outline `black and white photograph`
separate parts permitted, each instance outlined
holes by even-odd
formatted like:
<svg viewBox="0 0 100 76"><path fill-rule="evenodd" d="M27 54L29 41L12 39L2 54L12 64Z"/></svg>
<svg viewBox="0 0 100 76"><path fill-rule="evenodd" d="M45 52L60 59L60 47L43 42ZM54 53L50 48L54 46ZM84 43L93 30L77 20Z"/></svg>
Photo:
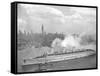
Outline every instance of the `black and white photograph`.
<svg viewBox="0 0 100 76"><path fill-rule="evenodd" d="M32 72L43 72L50 71L69 70L88 69L97 68L97 40L96 36L97 32L96 27L97 29L96 16L96 7L83 7L67 5L65 6L55 5L45 4L47 5L41 4L34 4L20 3L18 4L17 5L17 70L19 73Z"/></svg>

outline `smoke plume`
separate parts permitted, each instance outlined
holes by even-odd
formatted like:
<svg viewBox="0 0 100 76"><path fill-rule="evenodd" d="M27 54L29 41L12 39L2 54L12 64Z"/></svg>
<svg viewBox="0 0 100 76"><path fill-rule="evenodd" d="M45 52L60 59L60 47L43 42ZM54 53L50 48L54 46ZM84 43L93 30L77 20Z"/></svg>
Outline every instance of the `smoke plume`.
<svg viewBox="0 0 100 76"><path fill-rule="evenodd" d="M68 48L73 49L73 48L76 49L89 49L96 50L96 38L95 34L88 34L84 33L86 34L74 35L69 35L65 36L64 40L62 40L58 38L57 38L53 41L51 45L54 49L56 47L59 48L65 48L70 49Z"/></svg>

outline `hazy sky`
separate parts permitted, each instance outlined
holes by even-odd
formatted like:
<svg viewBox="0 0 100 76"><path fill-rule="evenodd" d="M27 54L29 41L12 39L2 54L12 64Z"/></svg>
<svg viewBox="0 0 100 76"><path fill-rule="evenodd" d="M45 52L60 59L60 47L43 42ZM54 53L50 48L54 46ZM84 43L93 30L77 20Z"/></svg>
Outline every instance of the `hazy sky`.
<svg viewBox="0 0 100 76"><path fill-rule="evenodd" d="M70 33L74 33L89 32L87 31L91 32L95 32L96 30L96 9L94 8L79 7L75 7L61 6L55 6L45 5L41 5L25 4L19 4L18 7L18 29L22 30L23 32L24 30L28 32L30 31L37 32L41 32L41 27L43 23L44 27L44 28L46 32L59 32Z"/></svg>

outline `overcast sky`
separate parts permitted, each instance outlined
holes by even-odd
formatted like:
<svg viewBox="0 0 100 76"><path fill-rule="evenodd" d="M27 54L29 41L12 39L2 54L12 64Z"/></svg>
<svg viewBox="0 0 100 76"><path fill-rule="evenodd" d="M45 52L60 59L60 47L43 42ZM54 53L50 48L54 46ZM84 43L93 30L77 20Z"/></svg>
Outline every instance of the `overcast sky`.
<svg viewBox="0 0 100 76"><path fill-rule="evenodd" d="M37 32L41 32L41 27L43 23L44 27L44 28L46 32L52 32L50 33L56 32L73 33L74 33L91 32L92 32L92 33L96 31L96 9L94 8L79 7L75 7L61 6L55 6L45 5L41 5L25 4L18 4L18 29L22 30L23 32L24 30L28 32L30 31Z"/></svg>

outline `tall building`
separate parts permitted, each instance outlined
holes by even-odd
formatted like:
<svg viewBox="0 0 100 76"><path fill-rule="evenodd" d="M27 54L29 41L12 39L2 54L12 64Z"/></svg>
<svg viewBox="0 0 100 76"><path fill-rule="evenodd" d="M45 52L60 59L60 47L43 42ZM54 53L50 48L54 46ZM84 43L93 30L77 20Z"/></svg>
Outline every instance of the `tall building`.
<svg viewBox="0 0 100 76"><path fill-rule="evenodd" d="M44 31L44 28L43 23L41 28L42 30L42 35Z"/></svg>
<svg viewBox="0 0 100 76"><path fill-rule="evenodd" d="M42 32L43 35L47 33L44 31L44 28L43 23L41 28Z"/></svg>

